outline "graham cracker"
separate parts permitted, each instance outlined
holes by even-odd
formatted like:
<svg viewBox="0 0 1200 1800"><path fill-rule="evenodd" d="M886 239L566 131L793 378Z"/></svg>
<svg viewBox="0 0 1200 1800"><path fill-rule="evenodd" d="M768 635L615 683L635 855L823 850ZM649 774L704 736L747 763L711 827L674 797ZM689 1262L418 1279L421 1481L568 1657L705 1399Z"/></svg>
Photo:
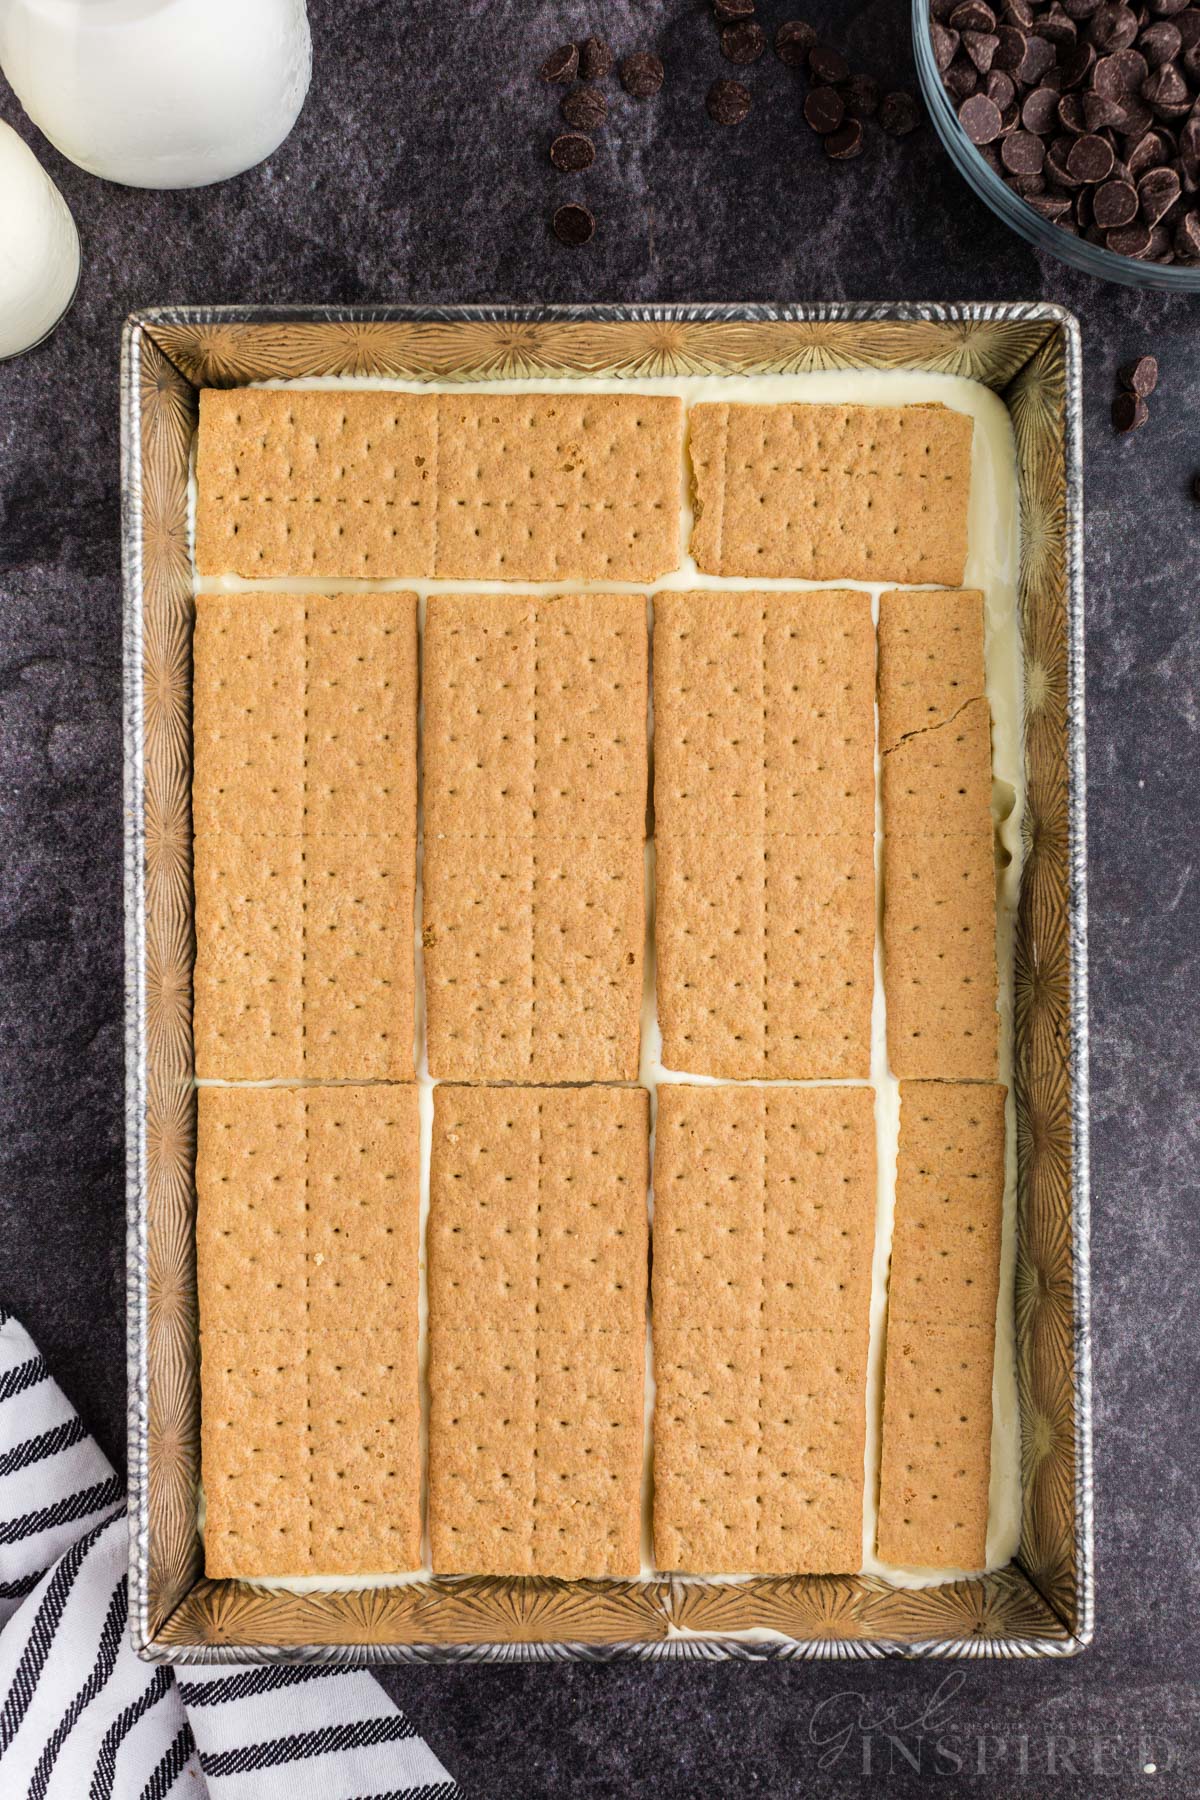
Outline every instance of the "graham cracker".
<svg viewBox="0 0 1200 1800"><path fill-rule="evenodd" d="M847 1572L861 1567L866 1364L876 1198L873 1094L864 1088L728 1088L670 1084L659 1087L654 1174L655 1557L658 1567L688 1572L761 1573Z"/></svg>
<svg viewBox="0 0 1200 1800"><path fill-rule="evenodd" d="M938 404L885 407L795 404L699 404L688 413L694 513L691 550L699 568L714 575L823 581L840 579L959 585L965 566L973 420Z"/></svg>
<svg viewBox="0 0 1200 1800"><path fill-rule="evenodd" d="M197 1275L201 1332L202 1470L206 1502L206 1571L212 1577L403 1570L420 1562L419 1398L417 1380L419 1209L417 1094L414 1086L199 1089L197 1129Z"/></svg>
<svg viewBox="0 0 1200 1800"><path fill-rule="evenodd" d="M637 1076L642 988L648 641L642 595L559 596L434 594L428 600L425 639L425 846L423 923L430 1072L440 1079L544 1081L632 1080Z"/></svg>
<svg viewBox="0 0 1200 1800"><path fill-rule="evenodd" d="M196 899L195 1040L197 1074L219 1079L411 1077L414 1006L413 915L416 873L417 602L415 594L299 595L199 595L194 643L194 872Z"/></svg>
<svg viewBox="0 0 1200 1800"><path fill-rule="evenodd" d="M878 665L879 744L882 752L892 750L902 739L948 722L970 701L985 695L984 613L983 594L975 590L916 590L887 591L880 596L878 631Z"/></svg>
<svg viewBox="0 0 1200 1800"><path fill-rule="evenodd" d="M658 1006L665 1066L727 1078L860 1078L869 1073L874 937L874 641L869 597L854 591L807 593L662 593L655 598L655 744L656 929Z"/></svg>
<svg viewBox="0 0 1200 1800"><path fill-rule="evenodd" d="M902 1081L893 1243L889 1284L878 1540L881 1557L901 1564L979 1568L985 1562L990 1464L992 1371L1005 1174L1005 1088L1000 1085Z"/></svg>
<svg viewBox="0 0 1200 1800"><path fill-rule="evenodd" d="M439 1086L435 1094L428 1233L430 1370L429 1515L433 1563L437 1572L585 1576L637 1574L639 1557L647 1238L648 1095L626 1088L494 1088Z"/></svg>
<svg viewBox="0 0 1200 1800"><path fill-rule="evenodd" d="M969 701L951 720L905 738L882 757L882 788L885 830L901 836L926 833L943 839L974 832L981 821L990 821L992 784L990 707L986 697Z"/></svg>
<svg viewBox="0 0 1200 1800"><path fill-rule="evenodd" d="M682 404L678 398L645 395L447 394L243 388L201 391L197 462L196 563L200 575L546 580L651 581L679 566L678 477L682 439Z"/></svg>

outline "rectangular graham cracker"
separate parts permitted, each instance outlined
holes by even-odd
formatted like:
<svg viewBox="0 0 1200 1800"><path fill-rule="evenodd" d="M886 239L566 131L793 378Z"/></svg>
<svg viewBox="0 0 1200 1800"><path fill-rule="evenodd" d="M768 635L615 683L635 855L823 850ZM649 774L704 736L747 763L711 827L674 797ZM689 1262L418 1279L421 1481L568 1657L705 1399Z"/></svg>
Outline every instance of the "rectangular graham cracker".
<svg viewBox="0 0 1200 1800"><path fill-rule="evenodd" d="M900 1078L994 1079L998 1072L999 1034L990 710L984 687L983 597L976 592L885 593L880 599L879 701L884 837L883 940L889 1062Z"/></svg>
<svg viewBox="0 0 1200 1800"><path fill-rule="evenodd" d="M884 407L776 403L759 405L701 404L691 408L688 421L694 510L691 550L699 569L712 575L825 581L836 579L956 585L962 581L966 555L973 419L937 404Z"/></svg>
<svg viewBox="0 0 1200 1800"><path fill-rule="evenodd" d="M655 1562L660 1569L716 1573L835 1573L861 1567L867 1348L876 1198L874 1110L870 1088L729 1088L673 1084L659 1086L654 1173Z"/></svg>
<svg viewBox="0 0 1200 1800"><path fill-rule="evenodd" d="M644 935L644 849L646 818L648 645L644 597L632 594L546 596L433 594L427 602L425 637L424 848L423 931L429 1067L436 1079L538 1082L632 1080L638 1072Z"/></svg>
<svg viewBox="0 0 1200 1800"><path fill-rule="evenodd" d="M655 596L654 658L657 993L666 1067L728 1078L855 1079L869 1074L875 916L874 637L869 596L856 592L698 592Z"/></svg>
<svg viewBox="0 0 1200 1800"><path fill-rule="evenodd" d="M202 1477L206 1501L205 1561L210 1578L403 1571L420 1563L418 1335L419 1178L417 1093L414 1086L199 1089L197 1139L197 1271L201 1342Z"/></svg>
<svg viewBox="0 0 1200 1800"><path fill-rule="evenodd" d="M197 461L196 565L201 576L448 579L651 581L679 566L678 498L683 404L675 396L488 393L239 389L201 389Z"/></svg>
<svg viewBox="0 0 1200 1800"><path fill-rule="evenodd" d="M196 1067L201 1078L404 1078L412 1075L416 847L417 611L415 594L290 595L199 595L194 639L193 808L197 951L194 981Z"/></svg>
<svg viewBox="0 0 1200 1800"><path fill-rule="evenodd" d="M647 1245L648 1095L632 1088L496 1088L439 1086L435 1093L428 1230L430 1379L429 1522L433 1567L437 1573L529 1574L585 1577L637 1575L639 1567Z"/></svg>
<svg viewBox="0 0 1200 1800"><path fill-rule="evenodd" d="M979 1569L986 1559L992 1416L992 1374L1005 1172L1005 1088L981 1083L903 1082L885 1366L878 1535L879 1556L898 1565Z"/></svg>

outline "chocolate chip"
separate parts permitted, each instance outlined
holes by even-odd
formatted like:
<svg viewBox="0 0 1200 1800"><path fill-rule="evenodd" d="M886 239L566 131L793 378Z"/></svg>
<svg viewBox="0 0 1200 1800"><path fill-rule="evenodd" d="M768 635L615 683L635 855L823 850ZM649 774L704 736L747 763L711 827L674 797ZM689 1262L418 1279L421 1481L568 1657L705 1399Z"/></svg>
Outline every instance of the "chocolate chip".
<svg viewBox="0 0 1200 1800"><path fill-rule="evenodd" d="M1188 212L1181 217L1176 226L1173 240L1175 253L1182 260L1189 262L1200 261L1200 215L1195 212Z"/></svg>
<svg viewBox="0 0 1200 1800"><path fill-rule="evenodd" d="M1095 47L1089 42L1084 41L1078 44L1069 54L1062 66L1062 80L1064 89L1080 87L1088 80L1097 61L1097 53Z"/></svg>
<svg viewBox="0 0 1200 1800"><path fill-rule="evenodd" d="M1121 387L1127 391L1143 398L1148 398L1154 391L1157 385L1159 371L1156 357L1146 354L1121 367L1118 372L1118 381Z"/></svg>
<svg viewBox="0 0 1200 1800"><path fill-rule="evenodd" d="M1036 21L1035 29L1038 35L1047 39L1059 49L1071 49L1077 41L1077 26L1057 1L1053 0L1049 10Z"/></svg>
<svg viewBox="0 0 1200 1800"><path fill-rule="evenodd" d="M730 23L752 18L755 12L755 0L714 0L713 10L716 20L722 24Z"/></svg>
<svg viewBox="0 0 1200 1800"><path fill-rule="evenodd" d="M590 240L595 230L595 219L591 212L580 203L568 203L559 207L554 214L552 224L555 235L563 244L573 247L581 246Z"/></svg>
<svg viewBox="0 0 1200 1800"><path fill-rule="evenodd" d="M780 24L775 35L774 46L777 57L789 67L802 67L806 65L808 53L817 43L818 37L814 28L804 20L790 20Z"/></svg>
<svg viewBox="0 0 1200 1800"><path fill-rule="evenodd" d="M1106 246L1116 254L1137 259L1144 259L1151 248L1151 228L1139 221L1107 233Z"/></svg>
<svg viewBox="0 0 1200 1800"><path fill-rule="evenodd" d="M580 47L579 72L585 81L598 81L608 76L613 66L614 54L608 42L596 36L589 36Z"/></svg>
<svg viewBox="0 0 1200 1800"><path fill-rule="evenodd" d="M1180 197L1181 187L1179 176L1173 168L1161 167L1148 172L1138 181L1137 194L1143 219L1150 226L1157 224Z"/></svg>
<svg viewBox="0 0 1200 1800"><path fill-rule="evenodd" d="M996 24L996 15L985 0L961 0L951 13L949 21L952 27L960 32L971 31L987 33L994 32Z"/></svg>
<svg viewBox="0 0 1200 1800"><path fill-rule="evenodd" d="M1170 151L1163 137L1157 131L1147 131L1129 149L1126 160L1131 176L1136 176L1147 169L1163 164L1167 159Z"/></svg>
<svg viewBox="0 0 1200 1800"><path fill-rule="evenodd" d="M599 88L588 85L579 85L564 97L560 105L560 112L567 123L578 130L593 131L602 125L607 117L608 103L605 95Z"/></svg>
<svg viewBox="0 0 1200 1800"><path fill-rule="evenodd" d="M1147 422L1149 414L1145 401L1132 393L1124 392L1115 397L1112 408L1112 421L1114 429L1119 433L1124 434L1139 428Z"/></svg>
<svg viewBox="0 0 1200 1800"><path fill-rule="evenodd" d="M989 72L999 40L994 34L967 31L962 34L962 47L978 71L985 75Z"/></svg>
<svg viewBox="0 0 1200 1800"><path fill-rule="evenodd" d="M1101 0L1062 0L1064 11L1077 22L1085 20L1094 14Z"/></svg>
<svg viewBox="0 0 1200 1800"><path fill-rule="evenodd" d="M1045 147L1041 139L1030 132L1017 130L1005 137L1001 151L1002 161L1010 172L1017 175L1040 175L1045 162Z"/></svg>
<svg viewBox="0 0 1200 1800"><path fill-rule="evenodd" d="M980 76L978 71L968 59L961 57L943 74L943 84L947 92L959 103L973 95L980 87Z"/></svg>
<svg viewBox="0 0 1200 1800"><path fill-rule="evenodd" d="M1129 223L1136 217L1138 209L1138 198L1136 190L1132 183L1119 180L1110 180L1096 189L1092 199L1095 222L1104 229L1112 229Z"/></svg>
<svg viewBox="0 0 1200 1800"><path fill-rule="evenodd" d="M1082 105L1085 127L1088 132L1098 132L1107 128L1111 129L1118 128L1125 117L1125 110L1119 102L1102 94L1093 92L1082 95Z"/></svg>
<svg viewBox="0 0 1200 1800"><path fill-rule="evenodd" d="M1180 130L1178 148L1181 171L1190 191L1200 190L1200 114L1194 113Z"/></svg>
<svg viewBox="0 0 1200 1800"><path fill-rule="evenodd" d="M853 74L840 89L847 117L863 120L875 117L879 111L880 93L878 84L871 76L864 74Z"/></svg>
<svg viewBox="0 0 1200 1800"><path fill-rule="evenodd" d="M1065 130L1075 135L1083 135L1087 132L1086 101L1092 96L1076 93L1063 94L1059 102L1058 113L1060 123Z"/></svg>
<svg viewBox="0 0 1200 1800"><path fill-rule="evenodd" d="M850 73L849 64L841 53L828 45L817 44L808 52L808 66L815 80L826 85L835 86L848 79Z"/></svg>
<svg viewBox="0 0 1200 1800"><path fill-rule="evenodd" d="M1029 0L1005 0L1002 10L1005 20L1025 32L1032 30L1034 21L1034 10Z"/></svg>
<svg viewBox="0 0 1200 1800"><path fill-rule="evenodd" d="M1132 44L1138 33L1138 19L1132 8L1112 0L1104 0L1092 16L1087 28L1087 34L1099 50L1114 51Z"/></svg>
<svg viewBox="0 0 1200 1800"><path fill-rule="evenodd" d="M985 86L986 93L1002 111L1011 104L1015 96L1015 86L1010 75L994 68L988 74Z"/></svg>
<svg viewBox="0 0 1200 1800"><path fill-rule="evenodd" d="M1155 68L1164 63L1174 61L1184 48L1182 35L1178 27L1168 20L1163 20L1141 31L1136 44L1150 67Z"/></svg>
<svg viewBox="0 0 1200 1800"><path fill-rule="evenodd" d="M540 70L541 79L551 83L571 83L575 78L579 61L578 49L574 43L567 43L555 50L543 63Z"/></svg>
<svg viewBox="0 0 1200 1800"><path fill-rule="evenodd" d="M1046 194L1031 199L1030 204L1040 216L1051 222L1059 223L1070 215L1072 208L1070 199L1064 196Z"/></svg>
<svg viewBox="0 0 1200 1800"><path fill-rule="evenodd" d="M1086 184L1100 183L1107 179L1112 171L1115 159L1111 145L1100 136L1090 133L1079 137L1072 146L1067 159L1067 170L1078 180Z"/></svg>
<svg viewBox="0 0 1200 1800"><path fill-rule="evenodd" d="M1032 36L1026 40L1023 54L1014 72L1018 80L1030 85L1036 84L1055 62L1055 47L1044 37Z"/></svg>
<svg viewBox="0 0 1200 1800"><path fill-rule="evenodd" d="M1159 117L1168 118L1184 116L1192 109L1192 98L1188 84L1182 72L1176 64L1168 62L1153 70L1141 86L1141 96Z"/></svg>
<svg viewBox="0 0 1200 1800"><path fill-rule="evenodd" d="M623 88L632 96L638 98L652 97L660 91L664 78L664 67L660 58L652 53L640 52L627 57L620 66L620 78Z"/></svg>
<svg viewBox="0 0 1200 1800"><path fill-rule="evenodd" d="M1200 8L1193 4L1179 16L1176 28L1179 31L1182 45L1185 50L1200 42Z"/></svg>
<svg viewBox="0 0 1200 1800"><path fill-rule="evenodd" d="M920 106L912 94L905 90L896 90L884 95L880 104L879 122L883 130L892 136L899 137L907 135L919 127L922 117Z"/></svg>
<svg viewBox="0 0 1200 1800"><path fill-rule="evenodd" d="M822 135L834 132L842 125L844 114L844 104L841 97L833 87L819 86L811 89L805 98L804 115L807 122L814 131Z"/></svg>
<svg viewBox="0 0 1200 1800"><path fill-rule="evenodd" d="M733 80L721 79L711 85L706 96L706 110L715 123L725 126L734 126L744 121L751 109L751 93L743 84Z"/></svg>
<svg viewBox="0 0 1200 1800"><path fill-rule="evenodd" d="M552 142L549 153L553 166L563 172L579 172L591 166L595 157L595 148L590 138L578 132L558 135Z"/></svg>
<svg viewBox="0 0 1200 1800"><path fill-rule="evenodd" d="M1053 89L1044 86L1031 90L1026 97L1021 108L1021 122L1025 129L1041 136L1048 136L1057 129L1060 97Z"/></svg>
<svg viewBox="0 0 1200 1800"><path fill-rule="evenodd" d="M959 109L958 116L965 132L972 143L979 145L994 141L1001 133L1001 111L985 94L976 94L965 102Z"/></svg>
<svg viewBox="0 0 1200 1800"><path fill-rule="evenodd" d="M1093 91L1117 100L1137 94L1149 73L1149 66L1144 57L1136 49L1125 49L1099 58L1093 67L1090 82Z"/></svg>
<svg viewBox="0 0 1200 1800"><path fill-rule="evenodd" d="M1001 25L997 32L998 44L993 60L993 67L1015 74L1024 58L1028 40L1024 31L1012 25Z"/></svg>
<svg viewBox="0 0 1200 1800"><path fill-rule="evenodd" d="M851 160L859 156L863 149L863 127L861 121L856 118L848 118L838 130L824 137L824 148L827 156L832 160Z"/></svg>
<svg viewBox="0 0 1200 1800"><path fill-rule="evenodd" d="M767 48L767 39L765 31L756 21L751 21L727 25L720 33L720 48L727 60L740 65L747 65L759 59Z"/></svg>

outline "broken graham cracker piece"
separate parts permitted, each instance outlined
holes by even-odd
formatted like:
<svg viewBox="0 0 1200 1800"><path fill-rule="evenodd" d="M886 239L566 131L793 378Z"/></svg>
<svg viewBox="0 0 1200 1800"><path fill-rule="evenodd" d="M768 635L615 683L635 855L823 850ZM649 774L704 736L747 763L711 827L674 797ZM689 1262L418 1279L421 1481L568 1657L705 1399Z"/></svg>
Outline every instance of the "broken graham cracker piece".
<svg viewBox="0 0 1200 1800"><path fill-rule="evenodd" d="M624 581L651 581L679 566L678 479L682 437L682 404L678 398L636 394L404 393L379 390L201 389L197 466L196 564L199 574L282 577Z"/></svg>
<svg viewBox="0 0 1200 1800"><path fill-rule="evenodd" d="M729 1078L856 1078L868 1075L874 944L874 638L869 597L854 591L770 593L661 593L655 597L655 781L657 990L665 1066Z"/></svg>
<svg viewBox="0 0 1200 1800"><path fill-rule="evenodd" d="M644 921L648 647L644 597L630 594L546 596L433 594L427 604L425 640L425 830L423 918L429 1065L435 1078L456 1080L575 1081L636 1079L639 1057Z"/></svg>
<svg viewBox="0 0 1200 1800"><path fill-rule="evenodd" d="M865 1088L728 1088L672 1084L659 1087L654 1176L655 1560L660 1569L716 1573L837 1573L861 1567L868 1327L876 1200L873 1094Z"/></svg>
<svg viewBox="0 0 1200 1800"><path fill-rule="evenodd" d="M435 1093L428 1236L430 1361L429 1518L433 1566L438 1573L529 1574L586 1577L636 1574L639 1568L647 1243L648 1095L632 1088L495 1088L440 1086Z"/></svg>
<svg viewBox="0 0 1200 1800"><path fill-rule="evenodd" d="M943 839L971 833L982 820L991 820L992 773L990 705L985 696L968 702L952 719L904 738L882 757L882 789L885 829L899 836L915 836L927 831Z"/></svg>
<svg viewBox="0 0 1200 1800"><path fill-rule="evenodd" d="M878 665L879 746L882 753L893 749L902 739L950 721L967 703L985 695L985 639L983 594L974 590L917 589L884 592L880 598L878 632Z"/></svg>
<svg viewBox="0 0 1200 1800"><path fill-rule="evenodd" d="M894 1232L889 1286L878 1532L879 1555L887 1561L909 1566L978 1569L985 1564L990 1470L992 1373L1005 1174L1005 1088L993 1083L902 1082Z"/></svg>
<svg viewBox="0 0 1200 1800"><path fill-rule="evenodd" d="M211 1578L402 1571L420 1563L418 1336L419 1183L417 1094L412 1085L326 1088L200 1088L198 1098L196 1238L201 1342L202 1476L206 1499L205 1570Z"/></svg>
<svg viewBox="0 0 1200 1800"><path fill-rule="evenodd" d="M973 420L939 404L886 407L802 404L694 405L688 419L695 523L690 548L700 570L715 575L824 581L837 579L956 585L962 580L966 556Z"/></svg>
<svg viewBox="0 0 1200 1800"><path fill-rule="evenodd" d="M196 1067L201 1078L394 1078L412 1075L416 845L417 608L415 594L298 595L199 595L194 643L194 751L193 804L197 953L194 979Z"/></svg>

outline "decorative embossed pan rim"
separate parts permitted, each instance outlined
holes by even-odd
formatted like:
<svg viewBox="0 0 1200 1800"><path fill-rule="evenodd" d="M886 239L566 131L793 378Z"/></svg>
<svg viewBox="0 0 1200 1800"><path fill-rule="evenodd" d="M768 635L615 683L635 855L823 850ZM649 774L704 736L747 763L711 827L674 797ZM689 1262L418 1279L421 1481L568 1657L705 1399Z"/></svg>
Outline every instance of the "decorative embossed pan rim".
<svg viewBox="0 0 1200 1800"><path fill-rule="evenodd" d="M299 1659L356 1662L642 1657L820 1658L1072 1656L1091 1640L1094 1613L1089 1300L1088 1083L1080 344L1075 318L1051 303L536 307L163 307L134 314L126 324L122 358L130 1581L131 1635L141 1656L168 1662ZM1017 1347L1022 1420L1024 1520L1018 1561L993 1575L913 1593L868 1577L602 1583L463 1578L300 1598L203 1578L194 1512L198 1466L198 1373L193 1236L194 1089L191 1063L190 658L192 599L186 475L199 383L234 385L261 377L350 373L433 379L763 371L831 366L906 367L969 375L1000 392L1014 418L1022 516L1021 603L1026 682L1027 828L1017 955L1018 1268Z"/></svg>

